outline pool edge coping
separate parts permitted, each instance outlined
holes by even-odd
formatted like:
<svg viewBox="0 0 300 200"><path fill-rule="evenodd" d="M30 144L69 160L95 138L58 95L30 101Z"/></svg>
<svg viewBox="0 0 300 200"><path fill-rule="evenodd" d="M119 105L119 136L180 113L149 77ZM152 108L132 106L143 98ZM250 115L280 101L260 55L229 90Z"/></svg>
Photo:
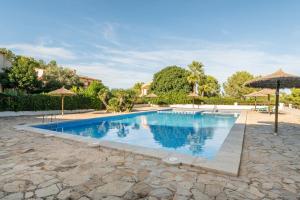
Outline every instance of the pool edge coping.
<svg viewBox="0 0 300 200"><path fill-rule="evenodd" d="M86 137L64 133L57 134L57 132L34 127L31 126L41 124L39 123L22 125L18 125L14 127L17 130L22 130L42 134L48 137L54 137L72 140L78 142L82 142L87 144L91 147L101 147L138 154L158 159L167 164L172 165L183 165L202 169L222 174L233 176L238 176L240 165L243 147L247 116L247 111L241 111L239 116L224 141L214 159L210 160L203 158L164 150L123 143L104 140L99 140L94 138ZM138 112L113 115L108 117L115 116L151 112L159 110L153 110L149 111L142 111ZM66 120L62 122L73 121L75 120ZM96 117L99 118L103 118L108 116Z"/></svg>

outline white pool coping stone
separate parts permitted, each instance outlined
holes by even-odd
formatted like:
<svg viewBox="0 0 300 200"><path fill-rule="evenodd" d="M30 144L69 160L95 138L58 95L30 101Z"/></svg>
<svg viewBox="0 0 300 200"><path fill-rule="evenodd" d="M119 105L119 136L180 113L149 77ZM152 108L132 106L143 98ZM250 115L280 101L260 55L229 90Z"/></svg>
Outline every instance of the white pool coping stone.
<svg viewBox="0 0 300 200"><path fill-rule="evenodd" d="M246 125L247 115L247 111L241 111L239 116L219 150L216 156L211 160L200 157L159 149L152 148L123 143L104 140L100 140L95 138L81 136L64 133L57 134L57 132L33 127L32 126L36 124L19 125L15 127L18 130L22 130L44 134L46 138L47 137L55 137L77 141L86 143L90 148L103 147L123 151L159 159L168 165L183 165L202 169L218 173L223 174L234 176L238 176L243 146L244 136ZM146 113L152 111L142 111L140 112L133 112L136 113ZM73 120L67 120L62 122L71 121L75 121ZM124 115L123 113L118 115ZM102 118L101 116L96 118Z"/></svg>

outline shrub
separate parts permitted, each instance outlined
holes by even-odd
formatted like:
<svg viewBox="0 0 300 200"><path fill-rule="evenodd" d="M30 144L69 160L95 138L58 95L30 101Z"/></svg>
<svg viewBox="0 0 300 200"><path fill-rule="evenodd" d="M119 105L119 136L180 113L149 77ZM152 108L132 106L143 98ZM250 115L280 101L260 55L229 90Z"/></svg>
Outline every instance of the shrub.
<svg viewBox="0 0 300 200"><path fill-rule="evenodd" d="M54 110L61 110L61 98L57 96L52 96L41 94L34 94L32 95L15 95L17 96L12 95L0 96L0 111L33 111ZM81 95L74 96L69 96L65 97L65 110L86 109L102 109L102 104L99 99L94 99Z"/></svg>
<svg viewBox="0 0 300 200"><path fill-rule="evenodd" d="M254 99L241 99L226 97L198 97L194 99L194 103L197 105L205 104L218 105L232 105L236 102L241 105L254 105ZM191 104L193 103L193 99L186 94L182 92L176 93L171 93L166 93L161 95L157 98L147 100L149 101L153 104L161 105L168 104ZM257 104L265 104L267 103L267 99L265 98L258 98L257 100ZM272 104L272 99L271 102Z"/></svg>
<svg viewBox="0 0 300 200"><path fill-rule="evenodd" d="M136 100L136 93L132 90L130 90L116 89L112 91L113 98L110 99L108 103L108 109L109 111L120 112L128 112L132 111L134 104Z"/></svg>

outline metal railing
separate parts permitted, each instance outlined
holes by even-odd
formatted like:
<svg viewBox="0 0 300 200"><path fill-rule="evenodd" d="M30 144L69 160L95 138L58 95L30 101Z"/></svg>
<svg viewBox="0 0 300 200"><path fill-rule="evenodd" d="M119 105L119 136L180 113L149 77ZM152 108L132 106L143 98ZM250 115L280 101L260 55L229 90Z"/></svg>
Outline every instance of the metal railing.
<svg viewBox="0 0 300 200"><path fill-rule="evenodd" d="M42 122L43 124L46 123L51 123L51 129L57 130L58 126L58 123L60 119L56 117L58 116L55 114L44 114L42 118ZM48 119L50 120L47 120Z"/></svg>

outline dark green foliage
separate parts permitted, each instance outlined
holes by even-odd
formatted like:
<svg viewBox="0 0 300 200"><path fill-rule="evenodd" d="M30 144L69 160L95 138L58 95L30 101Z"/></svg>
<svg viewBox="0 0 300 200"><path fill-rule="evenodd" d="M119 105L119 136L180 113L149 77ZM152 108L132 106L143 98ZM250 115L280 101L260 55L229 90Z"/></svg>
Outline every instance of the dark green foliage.
<svg viewBox="0 0 300 200"><path fill-rule="evenodd" d="M160 97L156 98L150 99L150 102L154 104L162 105L163 104L187 104L192 102L192 98L187 97L187 94L184 92L177 92L179 93L171 92L167 92L169 93L165 93L158 96Z"/></svg>
<svg viewBox="0 0 300 200"><path fill-rule="evenodd" d="M252 80L254 77L253 75L246 71L239 71L235 73L230 77L227 80L223 85L226 96L227 96L235 98L241 98L245 95L255 91L257 90L255 89L244 86L245 82Z"/></svg>
<svg viewBox="0 0 300 200"><path fill-rule="evenodd" d="M43 90L47 92L60 88L63 86L69 89L73 86L80 86L82 85L77 74L76 75L76 71L66 68L61 67L57 65L56 61L51 61L46 65L40 62L40 66L38 67L44 68L43 80L45 83Z"/></svg>
<svg viewBox="0 0 300 200"><path fill-rule="evenodd" d="M254 103L254 99L242 99L238 98L222 97L199 97L194 100L195 104L199 105L203 104L218 105L233 105L236 101L238 104L245 105L253 105ZM162 95L161 94L158 98L150 99L149 100L150 102L154 104L162 105L169 104L167 105L176 104L192 104L193 100L192 98L187 96L186 94L181 92L182 93L166 93ZM257 100L258 104L267 104L267 99L265 98L258 98Z"/></svg>
<svg viewBox="0 0 300 200"><path fill-rule="evenodd" d="M171 66L163 69L155 74L154 73L154 78L152 83L151 85L151 89L156 95L172 92L181 92L186 93L186 94L190 92L192 88L191 84L188 82L187 77L189 76L189 72L186 70L177 66Z"/></svg>
<svg viewBox="0 0 300 200"><path fill-rule="evenodd" d="M13 86L9 79L9 76L10 68L4 68L3 70L2 68L2 72L0 69L0 84L1 84L3 88L11 88Z"/></svg>
<svg viewBox="0 0 300 200"><path fill-rule="evenodd" d="M54 110L61 110L61 98L56 96L52 96L40 94L36 94L28 95L16 95L18 96L10 95L6 96L0 94L0 111L33 111ZM88 109L100 109L101 104L100 100L95 108L93 100L89 97L84 96L80 95L70 96L65 97L65 110Z"/></svg>

